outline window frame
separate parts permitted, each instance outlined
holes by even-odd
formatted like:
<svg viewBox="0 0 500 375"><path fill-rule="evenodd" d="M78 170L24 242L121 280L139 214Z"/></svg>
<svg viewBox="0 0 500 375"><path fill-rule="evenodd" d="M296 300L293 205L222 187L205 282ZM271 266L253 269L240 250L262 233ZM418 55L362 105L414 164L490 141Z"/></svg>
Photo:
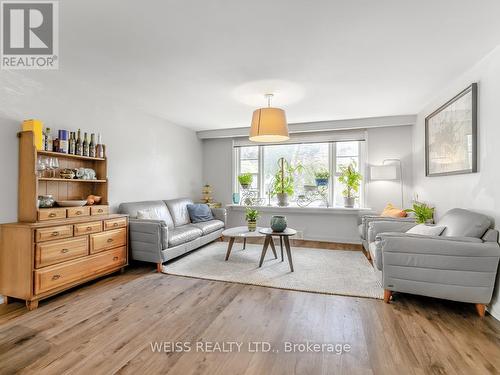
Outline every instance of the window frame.
<svg viewBox="0 0 500 375"><path fill-rule="evenodd" d="M328 143L328 150L329 154L328 159L328 166L330 173L328 197L328 205L332 208L337 208L340 206L335 206L335 181L339 174L336 172L337 152L337 143L342 142L358 142L358 150L359 170L363 175L359 191L359 196L358 207L354 208L363 208L365 204L365 177L366 173L364 173L365 168L366 148L366 141L352 141L320 142L310 142L313 143ZM233 192L241 193L241 188L238 181L238 176L241 170L241 155L240 151L242 147L258 147L258 158L253 160L258 160L257 187L260 197L268 199L266 187L264 184L264 179L262 175L264 170L264 149L267 145L260 144L253 146L237 146L233 147Z"/></svg>

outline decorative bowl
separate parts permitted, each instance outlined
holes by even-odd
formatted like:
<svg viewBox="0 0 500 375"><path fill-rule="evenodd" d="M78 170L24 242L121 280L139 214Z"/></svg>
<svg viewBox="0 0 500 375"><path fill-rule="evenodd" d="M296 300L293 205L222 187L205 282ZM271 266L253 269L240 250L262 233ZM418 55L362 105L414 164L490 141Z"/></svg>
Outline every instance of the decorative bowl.
<svg viewBox="0 0 500 375"><path fill-rule="evenodd" d="M49 208L53 207L56 201L52 195L42 195L38 196L38 204L39 208Z"/></svg>
<svg viewBox="0 0 500 375"><path fill-rule="evenodd" d="M80 207L86 205L87 201L88 200L66 200L62 201L56 201L57 205L63 207Z"/></svg>

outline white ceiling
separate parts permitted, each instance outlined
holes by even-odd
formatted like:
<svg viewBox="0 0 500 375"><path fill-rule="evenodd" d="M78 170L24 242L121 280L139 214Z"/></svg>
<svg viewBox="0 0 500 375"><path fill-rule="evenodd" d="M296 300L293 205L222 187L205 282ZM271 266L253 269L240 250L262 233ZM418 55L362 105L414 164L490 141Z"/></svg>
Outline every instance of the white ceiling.
<svg viewBox="0 0 500 375"><path fill-rule="evenodd" d="M176 123L198 130L248 126L253 108L265 104L263 94L271 90L276 92L275 105L286 108L289 123L417 113L435 94L437 90L471 66L500 43L500 0L471 1L467 0L315 0L150 0L60 1L60 75L83 81L128 103Z"/></svg>

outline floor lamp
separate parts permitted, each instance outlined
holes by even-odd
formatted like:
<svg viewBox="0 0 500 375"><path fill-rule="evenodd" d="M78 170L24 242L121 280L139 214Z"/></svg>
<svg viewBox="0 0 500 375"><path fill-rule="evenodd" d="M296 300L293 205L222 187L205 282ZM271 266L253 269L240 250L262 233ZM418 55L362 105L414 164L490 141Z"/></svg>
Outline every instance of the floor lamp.
<svg viewBox="0 0 500 375"><path fill-rule="evenodd" d="M382 165L372 166L370 170L370 179L373 181L384 181L398 180L398 169L399 171L399 177L401 193L401 208L404 208L404 198L403 177L402 164L400 159L386 159L382 161ZM390 162L392 164L386 164Z"/></svg>

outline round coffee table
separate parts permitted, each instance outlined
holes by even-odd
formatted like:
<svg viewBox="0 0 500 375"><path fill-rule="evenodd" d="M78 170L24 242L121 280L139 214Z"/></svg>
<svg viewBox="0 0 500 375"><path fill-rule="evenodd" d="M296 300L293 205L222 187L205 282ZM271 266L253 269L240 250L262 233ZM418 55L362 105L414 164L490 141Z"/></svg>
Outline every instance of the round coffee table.
<svg viewBox="0 0 500 375"><path fill-rule="evenodd" d="M281 251L281 255L282 261L284 260L283 251L283 242L284 242L289 263L291 271L294 272L291 250L289 242L289 237L294 236L297 232L296 230L291 228L287 228L282 232L275 232L270 228L264 228L259 230L260 233L266 236L260 260L259 267L261 267L263 263L267 249L270 243L276 257L276 253L274 250L273 236L279 236L280 240Z"/></svg>
<svg viewBox="0 0 500 375"><path fill-rule="evenodd" d="M227 251L225 259L227 261L229 257L234 243L236 238L243 238L243 251L246 247L246 238L260 238L265 236L258 231L264 228L257 227L255 231L249 231L247 226L241 226L237 227L227 229L222 232L222 236L229 237L229 242ZM277 259L277 254L273 243L271 246L273 250L275 256Z"/></svg>

